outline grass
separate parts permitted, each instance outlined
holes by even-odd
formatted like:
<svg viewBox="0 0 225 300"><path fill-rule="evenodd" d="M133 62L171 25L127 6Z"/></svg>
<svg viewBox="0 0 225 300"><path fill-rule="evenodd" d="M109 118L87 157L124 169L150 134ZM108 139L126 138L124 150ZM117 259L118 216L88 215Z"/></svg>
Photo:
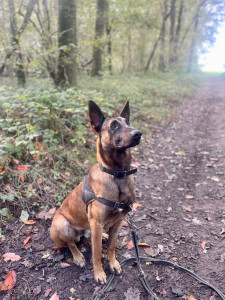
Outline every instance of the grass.
<svg viewBox="0 0 225 300"><path fill-rule="evenodd" d="M8 85L0 87L0 196L1 200L0 207L0 215L5 218L18 217L23 208L31 215L39 210L46 209L59 204L68 193L81 179L83 175L95 161L95 136L89 129L87 111L87 100L93 100L101 107L103 111L112 114L119 113L126 100L130 100L132 125L147 133L150 124L160 122L171 113L171 103L185 101L194 91L202 80L200 75L175 74L171 73L146 73L144 74L126 74L114 76L106 75L100 78L81 77L77 88L69 88L65 90L55 89L47 80L30 83L26 89L17 89Z"/></svg>

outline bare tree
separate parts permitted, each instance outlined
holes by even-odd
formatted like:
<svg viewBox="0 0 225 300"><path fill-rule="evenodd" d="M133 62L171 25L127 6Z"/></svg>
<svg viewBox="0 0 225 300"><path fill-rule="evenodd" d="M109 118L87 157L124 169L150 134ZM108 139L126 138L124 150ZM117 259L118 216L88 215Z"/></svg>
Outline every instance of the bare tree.
<svg viewBox="0 0 225 300"><path fill-rule="evenodd" d="M176 0L171 0L171 6L170 23L170 32L169 49L169 65L172 65L174 60L174 46L175 34L175 30L176 12Z"/></svg>
<svg viewBox="0 0 225 300"><path fill-rule="evenodd" d="M58 66L58 72L56 81L55 81L57 85L66 85L64 84L76 85L77 61L76 63L77 43L76 16L76 0L58 0L59 9L58 22L58 45L59 49Z"/></svg>
<svg viewBox="0 0 225 300"><path fill-rule="evenodd" d="M92 76L97 76L101 75L102 67L102 57L103 47L103 43L102 39L104 35L105 19L106 0L97 0L97 13L96 17L95 34L95 38L93 50L93 57L92 72Z"/></svg>
<svg viewBox="0 0 225 300"><path fill-rule="evenodd" d="M8 2L10 13L10 23L12 38L12 43L8 51L7 52L3 62L0 68L0 75L2 75L6 66L8 60L11 58L12 54L16 52L16 53L20 52L19 42L22 34L26 28L28 24L35 5L38 1L39 0L30 0L26 8L26 13L24 16L23 22L19 29L17 29L14 2L13 0L8 0ZM21 66L17 64L18 68L17 68L19 73L20 72L24 73L23 66L21 70L21 67ZM22 54L21 54L19 55L18 56L18 63L20 62L21 64L22 60ZM21 77L21 83L19 79L18 80L19 84L24 84L24 78ZM20 6L19 11L20 13L21 7L21 6ZM22 76L26 74L22 74L20 75Z"/></svg>
<svg viewBox="0 0 225 300"><path fill-rule="evenodd" d="M171 10L165 14L164 12L167 11L167 7L166 0L164 0L164 4L163 17L161 26L159 35L157 39L154 44L153 48L150 54L145 67L145 71L147 71L149 68L154 56L158 45L161 40L161 50L160 54L161 58L161 62L158 64L161 64L161 68L164 69L164 67L162 66L164 63L164 48L162 47L165 47L165 36L166 22L169 17L171 13Z"/></svg>

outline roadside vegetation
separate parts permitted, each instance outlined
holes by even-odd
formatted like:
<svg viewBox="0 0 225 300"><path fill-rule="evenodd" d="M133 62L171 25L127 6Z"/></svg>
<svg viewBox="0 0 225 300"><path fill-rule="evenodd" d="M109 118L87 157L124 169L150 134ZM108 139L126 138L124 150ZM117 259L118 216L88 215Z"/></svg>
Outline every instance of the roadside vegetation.
<svg viewBox="0 0 225 300"><path fill-rule="evenodd" d="M94 133L90 131L87 114L87 106L88 100L96 101L104 111L110 114L118 113L126 100L130 100L132 113L131 117L132 123L146 134L150 132L152 124L162 121L171 113L171 102L177 101L182 102L192 94L201 81L201 75L180 74L151 72L147 74L109 76L105 75L101 78L82 77L78 86L64 90L55 88L47 81L32 83L25 89L18 89L8 85L0 87L0 196L1 200L0 215L5 218L20 217L22 211L31 214L41 210L46 210L60 203L72 188L81 180L83 175L95 161L95 138Z"/></svg>

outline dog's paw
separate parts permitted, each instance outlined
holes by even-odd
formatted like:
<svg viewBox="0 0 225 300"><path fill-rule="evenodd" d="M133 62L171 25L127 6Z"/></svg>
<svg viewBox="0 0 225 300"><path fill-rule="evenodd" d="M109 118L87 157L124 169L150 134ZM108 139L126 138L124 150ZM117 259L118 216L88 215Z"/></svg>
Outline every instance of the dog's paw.
<svg viewBox="0 0 225 300"><path fill-rule="evenodd" d="M80 253L80 255L78 255L75 257L73 257L74 264L75 264L80 267L83 268L85 267L86 262L84 257L83 254Z"/></svg>
<svg viewBox="0 0 225 300"><path fill-rule="evenodd" d="M121 273L122 271L120 264L117 260L112 261L114 262L109 262L110 269L113 274L115 272L117 275Z"/></svg>
<svg viewBox="0 0 225 300"><path fill-rule="evenodd" d="M105 284L107 280L107 279L106 275L104 271L102 271L98 273L93 275L95 276L94 277L95 281L101 284Z"/></svg>

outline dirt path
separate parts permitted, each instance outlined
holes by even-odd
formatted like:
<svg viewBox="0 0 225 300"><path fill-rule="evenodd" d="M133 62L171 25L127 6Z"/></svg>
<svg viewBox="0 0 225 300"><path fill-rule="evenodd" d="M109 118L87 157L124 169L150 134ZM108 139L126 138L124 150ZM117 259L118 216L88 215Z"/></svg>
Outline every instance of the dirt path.
<svg viewBox="0 0 225 300"><path fill-rule="evenodd" d="M225 178L225 82L220 79L209 79L199 90L191 100L182 105L174 105L176 112L175 117L167 123L153 129L153 135L147 138L134 152L134 156L138 158L139 170L137 178L137 202L141 204L135 213L134 220L138 230L139 242L149 243L151 247L140 249L142 256L150 256L170 260L190 269L219 288L225 293ZM58 253L56 249L52 249L53 245L48 234L50 220L37 220L36 224L32 225L21 226L20 222L3 227L6 240L1 244L0 255L0 282L13 268L17 274L17 282L14 288L7 293L1 291L0 299L8 300L25 299L49 299L56 291L60 300L73 299L91 300L93 293L99 289L93 280L91 262L90 241L84 239L80 246L87 260L87 267L84 271L67 261L72 256L68 250ZM200 285L196 281L184 274L162 265L143 265L149 284L160 299L170 299L213 300L220 299L209 289ZM139 281L135 266L125 266L122 276L116 278L115 283L110 291L103 299L123 299L127 300L150 299L145 292ZM119 260L134 255L133 250L126 249L130 239L128 227L123 227L119 238L117 252ZM7 252L14 252L22 258L15 262L3 262L2 255ZM23 247L23 241L30 235L30 241ZM108 273L107 259L103 260ZM63 267L62 262L71 264Z"/></svg>

